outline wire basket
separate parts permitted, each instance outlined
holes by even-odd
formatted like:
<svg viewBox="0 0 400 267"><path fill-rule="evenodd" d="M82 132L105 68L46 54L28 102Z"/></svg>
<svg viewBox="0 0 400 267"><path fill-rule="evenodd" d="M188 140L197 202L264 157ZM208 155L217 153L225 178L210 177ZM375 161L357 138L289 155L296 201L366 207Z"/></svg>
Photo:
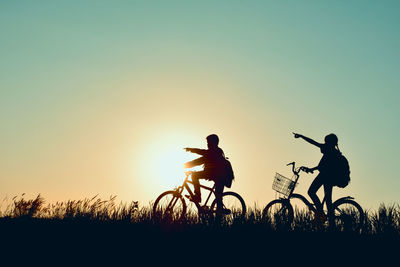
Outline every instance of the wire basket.
<svg viewBox="0 0 400 267"><path fill-rule="evenodd" d="M290 196L289 195L292 191L294 188L296 184L295 181L292 180L278 173L276 173L272 187L273 190L286 196Z"/></svg>

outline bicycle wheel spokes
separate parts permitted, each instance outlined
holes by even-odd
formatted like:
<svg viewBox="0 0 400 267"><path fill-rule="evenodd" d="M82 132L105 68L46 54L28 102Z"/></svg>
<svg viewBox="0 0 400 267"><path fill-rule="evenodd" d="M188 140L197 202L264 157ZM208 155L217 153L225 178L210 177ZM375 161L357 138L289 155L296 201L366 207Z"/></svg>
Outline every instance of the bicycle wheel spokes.
<svg viewBox="0 0 400 267"><path fill-rule="evenodd" d="M236 217L245 215L246 209L246 207L243 200L236 195L234 194L227 194L223 196L223 206L227 211L227 213L231 214L231 215Z"/></svg>
<svg viewBox="0 0 400 267"><path fill-rule="evenodd" d="M161 219L178 220L184 218L186 211L186 204L184 200L180 194L175 191L167 191L160 195L155 202L153 208L153 213L155 217Z"/></svg>
<svg viewBox="0 0 400 267"><path fill-rule="evenodd" d="M354 201L350 200L344 200L334 206L334 212L335 224L338 229L342 231L360 231L364 222L364 213L360 205Z"/></svg>
<svg viewBox="0 0 400 267"><path fill-rule="evenodd" d="M222 210L218 210L217 204L216 200L214 200L211 206L211 210L212 212L217 214L218 215L222 215L224 216L226 220L231 221L235 219L241 219L245 216L246 212L246 206L244 201L242 197L238 194L234 192L225 192L224 194L223 192L222 200L223 206Z"/></svg>
<svg viewBox="0 0 400 267"><path fill-rule="evenodd" d="M304 227L307 227L314 218L315 214L311 210L309 206L302 200L299 198L292 198L291 197L290 202L293 208L294 214L294 226L297 228L304 229Z"/></svg>
<svg viewBox="0 0 400 267"><path fill-rule="evenodd" d="M272 225L272 227L278 228L285 227L289 227L293 221L294 216L293 213L293 208L289 203L279 199L280 200L275 200L270 202L265 208L263 211L263 218Z"/></svg>

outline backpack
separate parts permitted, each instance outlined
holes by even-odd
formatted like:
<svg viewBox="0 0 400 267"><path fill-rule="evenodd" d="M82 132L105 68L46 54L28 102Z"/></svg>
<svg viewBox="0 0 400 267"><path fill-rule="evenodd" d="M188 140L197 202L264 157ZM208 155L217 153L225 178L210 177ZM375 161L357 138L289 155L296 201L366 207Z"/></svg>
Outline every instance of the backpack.
<svg viewBox="0 0 400 267"><path fill-rule="evenodd" d="M230 188L234 179L234 174L231 163L230 162L228 159L229 158L224 157L223 160L223 164L225 180L225 186L229 188Z"/></svg>
<svg viewBox="0 0 400 267"><path fill-rule="evenodd" d="M333 174L334 175L333 180L333 185L343 188L345 187L349 184L350 180L350 169L348 161L344 155L340 154L341 155L338 155L335 161L335 170Z"/></svg>

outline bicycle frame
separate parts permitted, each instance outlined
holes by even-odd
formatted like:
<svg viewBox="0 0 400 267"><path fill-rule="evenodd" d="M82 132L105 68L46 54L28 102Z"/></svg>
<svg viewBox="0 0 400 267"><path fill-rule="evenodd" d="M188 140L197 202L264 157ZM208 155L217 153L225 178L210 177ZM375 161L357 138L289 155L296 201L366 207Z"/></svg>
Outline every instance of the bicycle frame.
<svg viewBox="0 0 400 267"><path fill-rule="evenodd" d="M175 189L175 190L178 194L182 195L184 189L186 189L189 194L193 199L194 195L194 194L192 190L190 189L189 184L189 183L192 184L194 183L190 180L189 181L189 176L193 173L191 172L185 172L186 176L186 177L182 185ZM200 184L200 188L206 189L206 190L210 191L207 198L205 202L202 206L197 202L193 202L196 206L198 210L203 210L203 207L206 206L212 195L213 194L215 194L215 183L213 187L208 187Z"/></svg>
<svg viewBox="0 0 400 267"><path fill-rule="evenodd" d="M291 199L299 199L311 210L315 213L317 212L317 211L313 203L310 201L304 196L300 194L294 193L295 186L297 183L300 176L299 174L303 169L304 171L304 167L302 166L296 169L295 166L295 162L292 162L286 165L292 165L292 171L296 177L294 181L294 185L289 195L285 198L280 198L289 202L290 202ZM335 203L342 200L347 199L354 199L353 197L349 196L345 197L343 197L338 199L332 203L332 206L335 206ZM326 202L326 197L324 196L322 203L323 207Z"/></svg>

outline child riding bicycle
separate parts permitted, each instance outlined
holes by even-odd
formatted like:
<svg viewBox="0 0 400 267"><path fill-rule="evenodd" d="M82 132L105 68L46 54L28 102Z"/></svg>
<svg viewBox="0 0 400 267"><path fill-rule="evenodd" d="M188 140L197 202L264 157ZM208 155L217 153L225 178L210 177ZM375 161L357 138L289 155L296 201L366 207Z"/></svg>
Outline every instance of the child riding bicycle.
<svg viewBox="0 0 400 267"><path fill-rule="evenodd" d="M194 196L193 198L189 196L190 199L195 202L201 202L201 196L199 179L204 179L211 180L215 182L215 191L217 207L217 211L223 212L222 197L223 191L226 184L225 177L224 160L225 158L223 150L218 146L219 142L219 138L216 134L212 134L206 137L208 149L190 148L184 148L188 152L195 153L201 155L202 157L196 159L188 162L184 164L184 168L192 168L192 167L204 164L204 169L201 171L197 171L192 173L192 179L194 187Z"/></svg>
<svg viewBox="0 0 400 267"><path fill-rule="evenodd" d="M308 194L312 200L318 212L319 219L324 220L326 219L323 209L323 206L321 202L316 193L322 185L324 188L325 197L328 211L328 217L333 219L332 212L332 189L335 184L334 180L335 166L335 160L341 153L338 147L338 139L336 135L332 134L325 136L325 143L319 143L310 138L297 133L293 133L295 138L301 138L313 145L319 147L323 155L319 163L316 167L310 168L305 168L304 171L314 173L312 172L318 169L319 173L314 180L310 186L308 190Z"/></svg>

